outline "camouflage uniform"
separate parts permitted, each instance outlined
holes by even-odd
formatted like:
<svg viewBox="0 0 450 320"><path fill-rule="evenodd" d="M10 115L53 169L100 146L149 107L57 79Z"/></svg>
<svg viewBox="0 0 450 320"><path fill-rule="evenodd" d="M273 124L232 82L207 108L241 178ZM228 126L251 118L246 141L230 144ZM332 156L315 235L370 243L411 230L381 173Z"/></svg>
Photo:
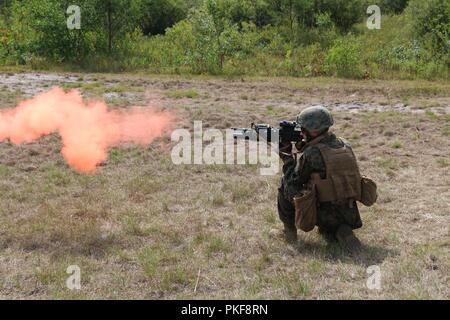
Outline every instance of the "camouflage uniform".
<svg viewBox="0 0 450 320"><path fill-rule="evenodd" d="M295 228L295 210L293 202L293 197L300 194L310 180L312 173L318 173L325 179L326 169L322 156L318 148L315 145L307 146L300 157L298 166L293 156L288 155L291 151L292 146L286 145L279 150L284 152L280 154L284 163L283 168L283 175L278 194L278 210L280 218L287 228ZM318 204L317 219L317 225L321 234L334 236L334 235L340 225L347 225L352 229L356 229L361 227L362 223L356 201L352 205L346 204L333 204L329 202L324 202ZM338 138L333 133L327 133L325 138L320 142L332 148L341 148L345 144L350 147L348 143Z"/></svg>

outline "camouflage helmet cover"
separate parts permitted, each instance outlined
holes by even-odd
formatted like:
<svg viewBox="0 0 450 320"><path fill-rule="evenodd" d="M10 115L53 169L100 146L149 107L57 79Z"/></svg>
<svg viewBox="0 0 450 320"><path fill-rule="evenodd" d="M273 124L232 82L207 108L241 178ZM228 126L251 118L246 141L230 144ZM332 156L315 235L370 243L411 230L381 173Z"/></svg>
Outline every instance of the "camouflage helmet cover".
<svg viewBox="0 0 450 320"><path fill-rule="evenodd" d="M333 117L328 109L322 106L312 106L303 110L297 117L297 123L300 127L305 129L310 132L315 131L322 131L332 126L334 123Z"/></svg>

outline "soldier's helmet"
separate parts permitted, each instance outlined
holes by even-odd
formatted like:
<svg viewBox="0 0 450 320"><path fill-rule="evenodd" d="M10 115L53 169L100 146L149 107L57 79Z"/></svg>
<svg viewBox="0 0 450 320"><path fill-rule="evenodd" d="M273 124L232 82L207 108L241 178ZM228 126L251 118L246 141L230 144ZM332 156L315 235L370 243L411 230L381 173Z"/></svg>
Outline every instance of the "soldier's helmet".
<svg viewBox="0 0 450 320"><path fill-rule="evenodd" d="M322 106L312 106L303 110L297 117L297 123L300 127L305 129L310 132L317 131L322 131L332 126L334 122L332 115L328 109Z"/></svg>

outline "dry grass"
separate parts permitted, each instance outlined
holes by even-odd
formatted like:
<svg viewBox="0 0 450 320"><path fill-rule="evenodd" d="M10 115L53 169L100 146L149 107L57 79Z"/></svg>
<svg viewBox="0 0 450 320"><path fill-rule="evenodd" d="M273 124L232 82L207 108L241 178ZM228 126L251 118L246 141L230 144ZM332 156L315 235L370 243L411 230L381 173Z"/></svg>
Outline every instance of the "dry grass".
<svg viewBox="0 0 450 320"><path fill-rule="evenodd" d="M276 195L279 177L263 177L256 166L174 166L170 158L170 148L166 145L144 149L126 145L112 150L110 161L93 176L79 175L68 168L59 153L60 142L57 136L49 136L29 145L14 146L4 142L0 146L0 298L164 298L306 299L353 298L405 298L409 299L450 298L450 196L448 115L444 112L450 101L448 83L408 82L393 83L378 81L363 82L329 79L247 79L223 80L211 78L154 78L142 76L83 75L81 80L92 83L81 88L87 96L102 96L117 105L142 104L156 97L165 107L177 109L183 122L179 125L191 128L193 120L203 120L205 126L220 128L249 125L252 121L275 124L282 119L293 119L300 108L310 103L320 102L331 103L336 119L335 131L353 144L363 171L378 182L380 190L379 202L371 208L361 207L364 227L357 232L365 247L360 255L348 255L336 246L328 246L315 232L301 233L298 245L290 246L282 241L276 209ZM429 105L439 105L438 110L417 109L415 113L397 110L382 112L359 110L355 112L333 107L332 103L365 102L393 105L402 102L403 96L418 104L427 99ZM382 291L366 289L366 267L377 264L382 268ZM81 291L70 291L65 286L67 266L76 264L81 267ZM27 94L9 90L0 91L0 106L10 106ZM45 90L48 86L36 80L35 87ZM199 273L200 277L195 294L194 287ZM118 94L113 97L106 95L114 90ZM129 92L127 88L144 88Z"/></svg>

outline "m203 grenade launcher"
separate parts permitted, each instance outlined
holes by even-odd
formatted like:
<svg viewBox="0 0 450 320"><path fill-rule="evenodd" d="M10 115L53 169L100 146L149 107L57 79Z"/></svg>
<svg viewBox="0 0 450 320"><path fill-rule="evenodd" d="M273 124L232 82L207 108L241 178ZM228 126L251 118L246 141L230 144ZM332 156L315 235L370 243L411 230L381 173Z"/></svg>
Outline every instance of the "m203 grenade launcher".
<svg viewBox="0 0 450 320"><path fill-rule="evenodd" d="M274 128L267 124L258 124L252 123L250 128L231 128L233 131L233 135L234 139L238 139L251 140L258 141L263 140L269 143L274 142L278 142L279 144L286 143L292 143L301 142L304 138L302 133L296 122L282 121L280 124L279 128ZM277 139L279 141L273 141Z"/></svg>

